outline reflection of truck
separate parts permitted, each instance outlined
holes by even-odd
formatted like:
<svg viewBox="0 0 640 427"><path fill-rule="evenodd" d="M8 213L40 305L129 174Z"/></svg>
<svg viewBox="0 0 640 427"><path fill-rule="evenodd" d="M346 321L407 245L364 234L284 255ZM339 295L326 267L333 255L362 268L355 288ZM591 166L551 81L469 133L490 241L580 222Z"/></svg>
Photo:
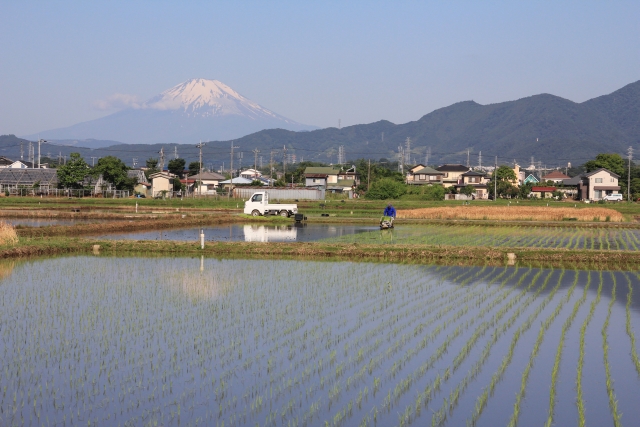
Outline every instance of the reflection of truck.
<svg viewBox="0 0 640 427"><path fill-rule="evenodd" d="M245 241L250 242L274 242L297 241L297 229L293 226L266 226L262 225L258 226L254 225L244 225L243 229Z"/></svg>
<svg viewBox="0 0 640 427"><path fill-rule="evenodd" d="M245 202L244 214L249 214L253 216L266 215L280 215L284 217L288 217L297 213L297 204L269 204L267 192L255 192L249 200Z"/></svg>

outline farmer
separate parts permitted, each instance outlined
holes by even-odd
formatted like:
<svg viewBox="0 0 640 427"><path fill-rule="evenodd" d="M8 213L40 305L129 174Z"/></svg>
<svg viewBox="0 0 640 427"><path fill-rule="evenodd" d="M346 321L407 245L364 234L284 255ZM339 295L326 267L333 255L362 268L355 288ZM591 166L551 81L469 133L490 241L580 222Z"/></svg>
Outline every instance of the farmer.
<svg viewBox="0 0 640 427"><path fill-rule="evenodd" d="M393 207L391 203L389 203L385 209L383 213L383 215L380 221L381 227L385 225L388 227L393 227L393 223L396 216L396 211L394 207ZM387 222L384 225L383 222Z"/></svg>
<svg viewBox="0 0 640 427"><path fill-rule="evenodd" d="M396 215L396 211L394 207L393 207L391 203L389 203L385 209L383 213L383 216L386 216L391 217L395 219Z"/></svg>

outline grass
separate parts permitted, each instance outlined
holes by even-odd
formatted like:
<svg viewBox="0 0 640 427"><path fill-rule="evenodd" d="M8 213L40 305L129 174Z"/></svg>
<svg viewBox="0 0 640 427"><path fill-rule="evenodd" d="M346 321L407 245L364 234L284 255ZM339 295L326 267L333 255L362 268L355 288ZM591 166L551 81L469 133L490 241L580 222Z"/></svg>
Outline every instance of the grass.
<svg viewBox="0 0 640 427"><path fill-rule="evenodd" d="M7 223L4 221L0 221L0 245L12 245L18 243L18 236L15 229L12 225Z"/></svg>
<svg viewBox="0 0 640 427"><path fill-rule="evenodd" d="M398 211L398 218L419 219L457 219L513 221L562 221L570 218L574 218L580 221L592 221L596 220L610 222L620 222L624 220L624 216L615 210L606 208L580 208L560 207L552 208L537 206L463 206L446 207L424 208Z"/></svg>

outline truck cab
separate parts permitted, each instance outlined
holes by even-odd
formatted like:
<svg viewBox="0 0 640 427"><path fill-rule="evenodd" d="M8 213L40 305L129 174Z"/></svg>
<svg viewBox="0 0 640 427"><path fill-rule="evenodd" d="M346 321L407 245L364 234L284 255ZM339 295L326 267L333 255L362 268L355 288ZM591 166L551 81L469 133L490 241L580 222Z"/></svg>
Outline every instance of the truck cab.
<svg viewBox="0 0 640 427"><path fill-rule="evenodd" d="M252 195L250 199L246 201L243 212L252 216L269 215L279 215L284 217L288 217L297 213L297 204L269 204L268 192L257 192Z"/></svg>

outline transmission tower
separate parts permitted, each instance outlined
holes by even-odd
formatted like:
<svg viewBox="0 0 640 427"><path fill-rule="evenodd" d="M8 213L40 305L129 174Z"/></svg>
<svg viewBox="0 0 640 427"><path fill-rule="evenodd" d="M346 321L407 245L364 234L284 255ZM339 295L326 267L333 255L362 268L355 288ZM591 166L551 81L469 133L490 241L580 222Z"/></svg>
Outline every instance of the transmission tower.
<svg viewBox="0 0 640 427"><path fill-rule="evenodd" d="M411 152L411 141L410 137L407 137L405 141L405 163L407 164L411 164L410 158Z"/></svg>
<svg viewBox="0 0 640 427"><path fill-rule="evenodd" d="M341 165L345 163L344 145L340 145L338 151L338 159L337 163Z"/></svg>
<svg viewBox="0 0 640 427"><path fill-rule="evenodd" d="M159 152L159 170L162 172L164 169L164 163L165 159L164 154L164 147L161 147L161 149Z"/></svg>
<svg viewBox="0 0 640 427"><path fill-rule="evenodd" d="M481 151L479 151L478 160L478 169L482 170L482 156Z"/></svg>

